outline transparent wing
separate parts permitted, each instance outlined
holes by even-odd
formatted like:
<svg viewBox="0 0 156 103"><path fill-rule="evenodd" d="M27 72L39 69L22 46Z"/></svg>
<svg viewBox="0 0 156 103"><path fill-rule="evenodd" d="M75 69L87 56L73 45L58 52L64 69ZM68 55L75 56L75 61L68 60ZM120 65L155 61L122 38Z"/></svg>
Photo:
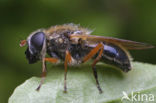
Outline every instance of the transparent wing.
<svg viewBox="0 0 156 103"><path fill-rule="evenodd" d="M98 42L96 43L101 42L112 43L113 44L120 45L126 48L127 49L137 49L135 50L140 49L146 49L153 48L155 47L149 44L138 42L127 40L115 38L109 37L100 36L90 35L71 35L71 38L82 38L80 39L85 40L93 42Z"/></svg>

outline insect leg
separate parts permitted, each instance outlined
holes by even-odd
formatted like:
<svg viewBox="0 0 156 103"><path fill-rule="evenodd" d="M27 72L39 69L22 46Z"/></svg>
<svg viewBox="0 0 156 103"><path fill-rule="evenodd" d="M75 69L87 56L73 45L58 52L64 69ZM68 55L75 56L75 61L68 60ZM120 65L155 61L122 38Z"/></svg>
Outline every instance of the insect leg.
<svg viewBox="0 0 156 103"><path fill-rule="evenodd" d="M56 58L45 58L45 62L46 61L53 63L57 63L59 60Z"/></svg>
<svg viewBox="0 0 156 103"><path fill-rule="evenodd" d="M93 73L95 78L97 87L100 93L102 93L102 90L99 83L98 79L97 70L96 72L96 67L95 67L97 62L101 59L103 52L104 47L103 46L100 50L99 54L98 55L92 64Z"/></svg>
<svg viewBox="0 0 156 103"><path fill-rule="evenodd" d="M42 62L42 76L41 74L42 80L41 78L40 84L36 90L37 90L38 92L41 87L43 83L46 76L46 70L47 72L46 67L45 61L46 62L47 61L53 63L57 63L58 61L58 59L54 58L44 58Z"/></svg>
<svg viewBox="0 0 156 103"><path fill-rule="evenodd" d="M97 54L99 52L98 56L96 58L92 64L92 68L94 77L95 78L97 87L100 93L102 93L102 90L99 83L98 78L98 77L95 65L96 65L96 64L100 59L102 55L104 47L102 43L101 43L99 44L95 47L95 48L90 51L88 55L84 57L83 62L83 63L87 61L93 57L93 55L94 57L96 53Z"/></svg>
<svg viewBox="0 0 156 103"><path fill-rule="evenodd" d="M44 81L46 76L46 70L47 72L46 67L45 59L43 59L42 62L42 71L41 80L39 85L36 90L39 91Z"/></svg>
<svg viewBox="0 0 156 103"><path fill-rule="evenodd" d="M67 66L69 62L70 64L71 60L71 56L68 50L67 49L66 53L64 65L65 70L64 77L64 91L66 94L67 90L66 81L67 77L66 79L67 75Z"/></svg>
<svg viewBox="0 0 156 103"><path fill-rule="evenodd" d="M88 61L89 60L94 56L96 55L94 54L97 54L102 47L103 49L103 45L104 44L100 43L86 55L82 61L83 63Z"/></svg>

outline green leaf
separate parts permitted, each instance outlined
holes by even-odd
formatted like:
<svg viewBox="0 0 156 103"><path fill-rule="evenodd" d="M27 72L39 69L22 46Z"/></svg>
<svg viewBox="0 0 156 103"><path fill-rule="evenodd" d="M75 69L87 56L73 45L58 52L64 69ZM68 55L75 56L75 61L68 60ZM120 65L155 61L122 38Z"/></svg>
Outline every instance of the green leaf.
<svg viewBox="0 0 156 103"><path fill-rule="evenodd" d="M156 66L154 65L136 62L133 62L132 65L133 65L133 69L129 72L128 73L124 73L117 69L115 69L111 67L101 63L97 65L99 80L103 93L99 95L99 92L96 86L96 83L94 78L93 75L91 67L89 64L85 64L80 66L73 67L73 66L68 68L67 83L67 93L63 93L64 81L64 72L63 65L56 66L52 66L54 67L47 69L49 70L46 79L39 92L35 90L39 84L40 80L41 79L37 77L33 77L27 80L21 85L17 87L14 91L12 95L9 99L9 103L109 103L131 103L132 101L125 100L125 98L122 102L121 99L123 95L123 91L127 93L131 99L131 92L140 93L140 94L145 93L149 94L150 93L156 96ZM143 101L140 103L150 103L146 101L143 102ZM137 102L135 103L139 103L141 102Z"/></svg>

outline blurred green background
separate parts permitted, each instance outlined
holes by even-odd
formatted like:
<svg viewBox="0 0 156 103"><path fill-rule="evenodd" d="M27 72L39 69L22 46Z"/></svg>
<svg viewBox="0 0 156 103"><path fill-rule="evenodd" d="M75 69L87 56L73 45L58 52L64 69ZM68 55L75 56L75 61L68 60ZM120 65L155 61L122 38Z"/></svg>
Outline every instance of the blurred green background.
<svg viewBox="0 0 156 103"><path fill-rule="evenodd" d="M53 25L68 23L72 23L79 24L84 27L86 27L94 30L93 34L100 35L116 37L126 39L143 42L145 42L156 45L156 4L155 0L0 0L0 61L0 102L3 103L7 102L8 98L12 93L16 86L22 83L27 79L33 76L40 76L41 70L41 64L37 63L33 65L29 65L25 57L24 53L26 48L19 48L19 41L25 39L29 34L37 29L42 28L47 28ZM151 50L131 51L131 53L136 61L146 62L156 64L156 49L149 49Z"/></svg>

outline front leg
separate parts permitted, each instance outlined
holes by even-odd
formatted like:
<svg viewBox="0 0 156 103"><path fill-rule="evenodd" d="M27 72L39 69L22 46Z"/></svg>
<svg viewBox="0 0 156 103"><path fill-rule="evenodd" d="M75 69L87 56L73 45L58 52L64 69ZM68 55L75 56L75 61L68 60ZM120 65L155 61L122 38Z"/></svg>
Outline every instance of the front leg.
<svg viewBox="0 0 156 103"><path fill-rule="evenodd" d="M71 55L68 50L66 50L65 55L64 70L65 68L64 77L64 93L68 92L67 91L66 81L67 79L67 66L70 62L71 63L72 58Z"/></svg>
<svg viewBox="0 0 156 103"><path fill-rule="evenodd" d="M47 71L46 66L45 59L42 59L42 71L41 80L39 85L36 90L39 91L45 79L47 72L46 74Z"/></svg>
<svg viewBox="0 0 156 103"><path fill-rule="evenodd" d="M45 79L47 73L46 66L46 61L53 63L57 63L59 60L56 58L45 58L43 59L42 60L42 71L41 80L39 85L36 90L39 91Z"/></svg>

